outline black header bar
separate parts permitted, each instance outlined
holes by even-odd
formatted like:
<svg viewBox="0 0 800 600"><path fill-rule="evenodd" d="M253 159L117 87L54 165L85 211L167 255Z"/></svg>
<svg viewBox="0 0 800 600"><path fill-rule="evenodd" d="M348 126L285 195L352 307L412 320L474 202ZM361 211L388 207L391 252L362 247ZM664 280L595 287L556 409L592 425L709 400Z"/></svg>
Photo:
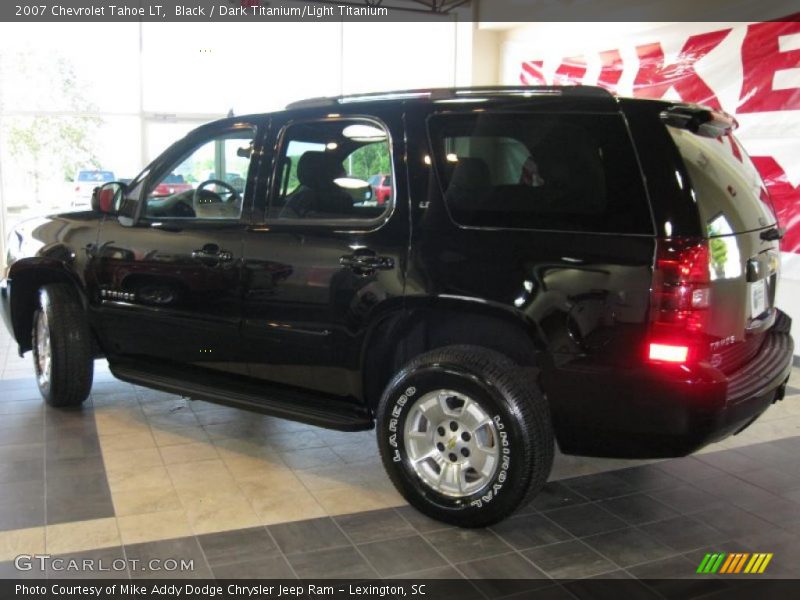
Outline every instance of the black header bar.
<svg viewBox="0 0 800 600"><path fill-rule="evenodd" d="M0 3L0 22L288 22L392 22L452 20L503 23L542 22L740 21L797 20L796 4L786 0L645 0L626 2L614 0L286 0L11 0Z"/></svg>

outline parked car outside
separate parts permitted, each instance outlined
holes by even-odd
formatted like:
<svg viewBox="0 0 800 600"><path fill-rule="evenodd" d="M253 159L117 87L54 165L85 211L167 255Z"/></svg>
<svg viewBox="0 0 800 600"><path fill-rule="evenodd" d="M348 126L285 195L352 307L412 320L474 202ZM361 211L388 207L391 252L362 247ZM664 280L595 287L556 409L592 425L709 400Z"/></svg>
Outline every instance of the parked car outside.
<svg viewBox="0 0 800 600"><path fill-rule="evenodd" d="M90 395L94 358L105 357L115 377L138 385L345 431L373 429L387 474L409 503L433 518L468 528L494 524L528 503L548 480L556 444L567 454L636 458L679 457L744 430L784 394L794 354L789 317L775 306L781 231L762 180L734 135L736 121L717 110L667 101L617 98L599 88L583 86L418 91L300 102L282 112L229 118L202 126L169 148L129 184L107 183L93 197L93 211L23 221L9 238L7 273L0 287L3 316L21 352L32 351L38 388L52 406L78 406ZM371 185L354 171L365 158L393 166L383 204L360 201L351 192ZM190 189L166 188L171 177L213 160L214 170Z"/></svg>
<svg viewBox="0 0 800 600"><path fill-rule="evenodd" d="M93 191L97 187L104 183L114 181L114 175L113 171L93 169L91 170L79 170L74 179L74 196L71 202L71 206L76 207L89 207Z"/></svg>
<svg viewBox="0 0 800 600"><path fill-rule="evenodd" d="M155 196L168 196L193 189L192 184L186 182L183 175L177 175L173 173L166 176L160 184L154 189L153 194Z"/></svg>
<svg viewBox="0 0 800 600"><path fill-rule="evenodd" d="M378 205L384 205L390 198L392 191L391 175L385 174L376 174L369 178L369 182L373 190L373 196Z"/></svg>

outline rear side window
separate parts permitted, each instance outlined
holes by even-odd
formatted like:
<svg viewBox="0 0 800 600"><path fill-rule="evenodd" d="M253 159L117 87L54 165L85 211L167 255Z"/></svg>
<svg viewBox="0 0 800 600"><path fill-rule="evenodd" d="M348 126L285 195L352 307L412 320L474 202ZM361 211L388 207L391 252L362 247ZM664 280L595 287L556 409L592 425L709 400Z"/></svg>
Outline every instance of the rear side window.
<svg viewBox="0 0 800 600"><path fill-rule="evenodd" d="M393 193L379 202L373 189L374 182L380 182L383 173L392 169L390 136L383 126L371 120L360 118L338 118L292 123L283 130L276 183L267 215L268 219L326 225L338 225L344 222L360 225L373 224L391 212Z"/></svg>
<svg viewBox="0 0 800 600"><path fill-rule="evenodd" d="M710 237L728 235L772 226L777 222L769 202L768 194L761 178L755 167L736 139L731 135L716 138L699 136L689 131L666 126L682 157L694 191L699 212L705 229Z"/></svg>
<svg viewBox="0 0 800 600"><path fill-rule="evenodd" d="M444 199L456 223L469 226L611 233L653 234L653 225L637 162L624 123L618 115L491 114L482 113L469 115L436 115L429 120L429 132Z"/></svg>

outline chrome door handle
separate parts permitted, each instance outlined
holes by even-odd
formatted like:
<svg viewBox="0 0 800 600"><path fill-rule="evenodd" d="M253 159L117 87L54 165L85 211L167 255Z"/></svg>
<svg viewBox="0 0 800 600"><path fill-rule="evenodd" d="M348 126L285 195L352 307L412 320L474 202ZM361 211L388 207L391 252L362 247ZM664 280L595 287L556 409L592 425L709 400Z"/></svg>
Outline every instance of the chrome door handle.
<svg viewBox="0 0 800 600"><path fill-rule="evenodd" d="M354 255L348 255L340 257L340 265L346 267L356 270L363 270L367 271L378 270L389 270L394 268L394 260L390 257L379 256L364 254L356 254Z"/></svg>
<svg viewBox="0 0 800 600"><path fill-rule="evenodd" d="M233 260L233 256L232 252L225 250L221 250L213 251L209 249L203 248L204 249L194 250L191 253L191 258L202 261L225 262L229 262Z"/></svg>

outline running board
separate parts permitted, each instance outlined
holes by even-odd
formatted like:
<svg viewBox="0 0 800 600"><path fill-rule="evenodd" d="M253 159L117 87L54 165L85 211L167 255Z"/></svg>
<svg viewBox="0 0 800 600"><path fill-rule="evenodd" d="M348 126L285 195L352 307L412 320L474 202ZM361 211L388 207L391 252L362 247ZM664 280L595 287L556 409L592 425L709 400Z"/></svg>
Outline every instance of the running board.
<svg viewBox="0 0 800 600"><path fill-rule="evenodd" d="M111 372L116 378L126 382L183 396L193 400L200 400L341 431L356 431L372 429L374 425L371 415L353 403L337 397L324 397L304 391L265 382L238 381L233 385L239 389L232 391L231 386L213 382L201 383L198 376L181 378L155 365L116 361L109 364Z"/></svg>

